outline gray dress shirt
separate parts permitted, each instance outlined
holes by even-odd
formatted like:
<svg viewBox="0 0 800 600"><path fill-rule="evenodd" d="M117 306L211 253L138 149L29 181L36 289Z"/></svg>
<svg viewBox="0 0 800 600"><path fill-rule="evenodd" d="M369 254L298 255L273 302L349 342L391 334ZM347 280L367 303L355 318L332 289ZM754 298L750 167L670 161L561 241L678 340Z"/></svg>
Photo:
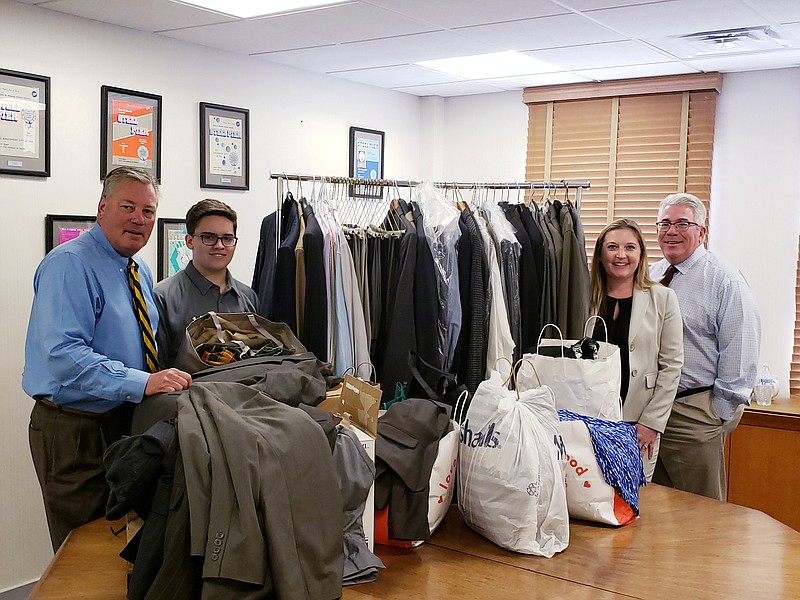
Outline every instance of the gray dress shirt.
<svg viewBox="0 0 800 600"><path fill-rule="evenodd" d="M172 367L175 363L177 353L185 336L185 329L192 320L211 311L222 313L245 312L256 312L258 304L256 293L248 286L233 278L228 271L226 290L222 295L218 286L207 279L190 262L183 270L157 284L154 289L155 302L160 316L156 337L161 368Z"/></svg>

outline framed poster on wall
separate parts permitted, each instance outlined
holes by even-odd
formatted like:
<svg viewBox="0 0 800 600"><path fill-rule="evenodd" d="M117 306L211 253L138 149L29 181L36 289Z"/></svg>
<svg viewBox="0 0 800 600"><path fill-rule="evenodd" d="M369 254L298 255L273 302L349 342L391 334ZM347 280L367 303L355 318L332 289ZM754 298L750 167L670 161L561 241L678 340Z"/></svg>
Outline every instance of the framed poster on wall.
<svg viewBox="0 0 800 600"><path fill-rule="evenodd" d="M46 254L56 246L75 238L84 233L88 232L94 225L96 221L96 216L60 215L47 214L45 218L45 240Z"/></svg>
<svg viewBox="0 0 800 600"><path fill-rule="evenodd" d="M158 95L111 87L103 85L101 89L101 155L100 176L101 180L113 169L122 166L140 167L150 172L155 179L160 182L161 168L161 146L162 98Z"/></svg>
<svg viewBox="0 0 800 600"><path fill-rule="evenodd" d="M186 221L182 219L159 218L157 222L157 280L160 281L175 274L186 266L192 258L192 254L186 243L186 236L188 232L186 228Z"/></svg>
<svg viewBox="0 0 800 600"><path fill-rule="evenodd" d="M0 174L8 174L45 177L50 176L50 77L8 70L0 69Z"/></svg>
<svg viewBox="0 0 800 600"><path fill-rule="evenodd" d="M350 177L358 179L373 180L383 179L384 153L384 132L356 127L350 127L349 146L349 169ZM350 195L357 197L381 197L383 191L377 186L351 186Z"/></svg>
<svg viewBox="0 0 800 600"><path fill-rule="evenodd" d="M249 190L249 110L246 109L200 102L200 188L243 190Z"/></svg>

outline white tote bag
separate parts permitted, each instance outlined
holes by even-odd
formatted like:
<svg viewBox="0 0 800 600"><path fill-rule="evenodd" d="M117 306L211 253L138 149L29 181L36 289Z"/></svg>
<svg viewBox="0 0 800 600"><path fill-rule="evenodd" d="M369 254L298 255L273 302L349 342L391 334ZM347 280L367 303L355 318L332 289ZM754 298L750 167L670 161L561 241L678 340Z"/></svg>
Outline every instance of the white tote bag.
<svg viewBox="0 0 800 600"><path fill-rule="evenodd" d="M597 460L588 427L582 420L559 421L559 429L567 454L566 487L569 516L590 521L619 526L628 524L637 518L632 506L626 502L615 488L606 482Z"/></svg>
<svg viewBox="0 0 800 600"><path fill-rule="evenodd" d="M477 532L503 548L522 553L551 557L567 547L569 540L569 526L564 477L564 457L558 431L558 419L551 390L544 386L518 394L507 389L499 373L493 370L489 379L480 384L462 421L458 468L458 505L466 523Z"/></svg>
<svg viewBox="0 0 800 600"><path fill-rule="evenodd" d="M559 339L543 339L540 333L537 349L544 346L561 346L562 356L558 357L544 356L540 354L524 354L523 359L530 362L534 365L543 385L549 386L555 394L555 404L557 409L565 409L583 415L611 421L620 421L622 417L622 408L620 395L621 377L621 360L618 346L605 342L598 342L599 347L597 359L570 358L563 356L563 348L575 344L577 340L563 340L560 329L551 323L542 329L542 334L548 326L555 328L559 334ZM530 369L526 369L523 365L517 377L519 389L527 389L536 385L536 381ZM591 317L587 322L592 321L595 317Z"/></svg>

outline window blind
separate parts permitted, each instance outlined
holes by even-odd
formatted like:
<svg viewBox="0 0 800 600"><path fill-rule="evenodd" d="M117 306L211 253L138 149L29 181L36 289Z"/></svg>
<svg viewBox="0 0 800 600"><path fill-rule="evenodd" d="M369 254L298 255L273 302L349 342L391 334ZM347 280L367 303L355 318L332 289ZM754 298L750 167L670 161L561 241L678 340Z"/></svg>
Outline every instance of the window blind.
<svg viewBox="0 0 800 600"><path fill-rule="evenodd" d="M792 356L789 376L790 380L789 384L790 394L800 394L800 239L799 237L798 250L798 262L796 280L796 290L795 294L796 306L796 316L794 328L794 339Z"/></svg>
<svg viewBox="0 0 800 600"><path fill-rule="evenodd" d="M525 100L529 107L528 141L526 175L529 180L588 180L592 187L582 194L581 217L586 235L587 253L591 256L597 236L605 225L619 218L631 218L638 222L644 233L650 261L655 262L661 255L657 242L655 223L660 202L668 194L683 191L696 195L708 206L711 176L716 95L722 79L705 75L698 77L633 79L627 87L617 82L608 88L616 94L603 96L602 84L555 86L550 90L531 88L525 91ZM590 97L580 98L584 92Z"/></svg>

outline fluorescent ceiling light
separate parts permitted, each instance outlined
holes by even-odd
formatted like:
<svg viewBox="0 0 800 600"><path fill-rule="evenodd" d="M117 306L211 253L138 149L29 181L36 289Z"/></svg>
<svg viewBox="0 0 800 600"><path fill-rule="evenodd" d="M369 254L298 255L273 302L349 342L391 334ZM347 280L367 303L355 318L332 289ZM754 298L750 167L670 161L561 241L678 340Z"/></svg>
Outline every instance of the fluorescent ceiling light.
<svg viewBox="0 0 800 600"><path fill-rule="evenodd" d="M344 3L350 0L333 1L329 0L271 0L267 2L260 0L180 0L181 3L192 5L212 10L221 13L241 18L247 18L272 14L290 12L335 5Z"/></svg>
<svg viewBox="0 0 800 600"><path fill-rule="evenodd" d="M435 71L470 80L538 74L562 71L562 68L515 51L507 51L487 54L415 62L415 65Z"/></svg>

